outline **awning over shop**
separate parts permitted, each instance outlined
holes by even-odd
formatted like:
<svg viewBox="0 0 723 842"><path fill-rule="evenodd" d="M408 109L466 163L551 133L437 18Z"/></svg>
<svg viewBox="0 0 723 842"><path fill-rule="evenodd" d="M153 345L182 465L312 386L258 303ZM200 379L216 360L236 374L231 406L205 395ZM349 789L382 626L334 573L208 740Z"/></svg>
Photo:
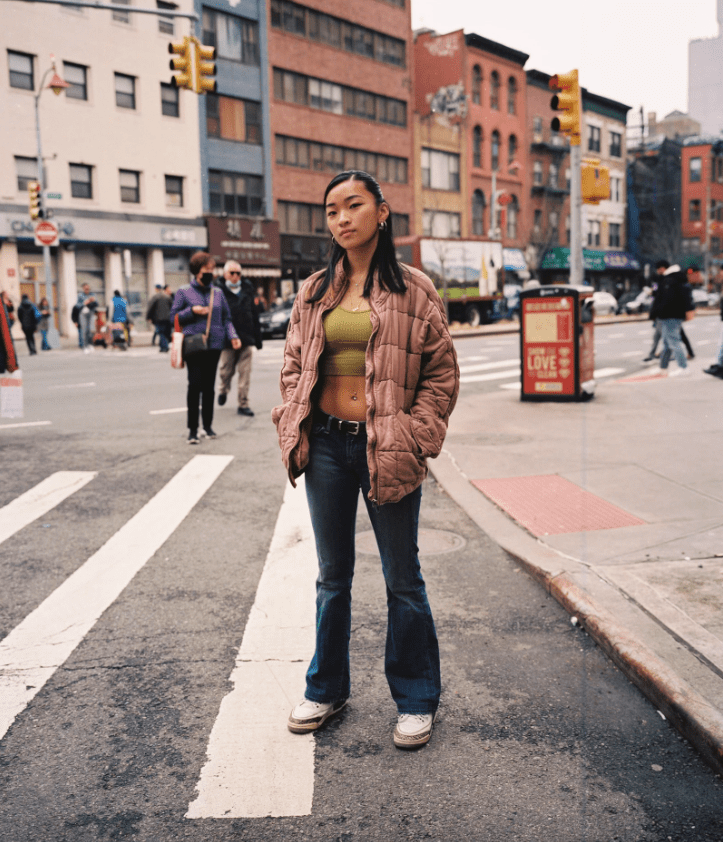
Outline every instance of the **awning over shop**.
<svg viewBox="0 0 723 842"><path fill-rule="evenodd" d="M586 270L591 271L604 272L613 270L625 270L640 271L640 264L630 253L619 251L603 251L583 249L583 265ZM570 249L563 247L556 247L547 251L544 256L540 268L544 270L569 270Z"/></svg>

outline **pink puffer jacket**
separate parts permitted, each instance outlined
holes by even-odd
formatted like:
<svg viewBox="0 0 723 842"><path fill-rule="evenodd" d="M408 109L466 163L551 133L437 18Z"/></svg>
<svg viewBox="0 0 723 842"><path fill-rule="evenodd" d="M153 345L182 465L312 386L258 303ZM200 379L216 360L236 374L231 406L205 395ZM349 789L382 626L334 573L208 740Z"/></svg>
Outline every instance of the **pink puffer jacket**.
<svg viewBox="0 0 723 842"><path fill-rule="evenodd" d="M459 388L459 368L439 295L428 277L412 267L404 267L407 290L402 294L388 292L375 283L370 298L372 330L366 353L367 456L371 479L370 499L379 505L400 500L421 484L427 474L426 459L440 453L446 433L449 416L455 405ZM307 299L323 272L312 276L305 282L294 303L285 349L280 383L283 403L272 410L272 419L277 427L283 460L292 483L305 470L309 456L309 440L313 411L311 395L318 378L318 362L326 341L321 316L337 305L343 295L345 282L340 262L332 287L324 300L310 304Z"/></svg>

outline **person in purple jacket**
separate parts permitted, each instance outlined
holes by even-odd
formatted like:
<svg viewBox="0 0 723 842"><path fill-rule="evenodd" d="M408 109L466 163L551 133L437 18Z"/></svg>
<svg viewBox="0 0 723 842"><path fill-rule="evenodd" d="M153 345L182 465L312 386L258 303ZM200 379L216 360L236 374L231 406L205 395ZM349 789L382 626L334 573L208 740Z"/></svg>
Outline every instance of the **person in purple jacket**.
<svg viewBox="0 0 723 842"><path fill-rule="evenodd" d="M222 291L213 285L215 264L213 257L205 252L197 252L190 257L189 266L193 279L189 285L178 290L175 296L170 316L172 324L177 316L185 336L207 333L206 350L184 356L188 373L187 408L188 444L198 445L199 400L201 402L201 415L204 432L208 438L217 438L212 428L214 405L214 389L216 372L221 352L228 338L233 348L242 346L233 325L228 304Z"/></svg>

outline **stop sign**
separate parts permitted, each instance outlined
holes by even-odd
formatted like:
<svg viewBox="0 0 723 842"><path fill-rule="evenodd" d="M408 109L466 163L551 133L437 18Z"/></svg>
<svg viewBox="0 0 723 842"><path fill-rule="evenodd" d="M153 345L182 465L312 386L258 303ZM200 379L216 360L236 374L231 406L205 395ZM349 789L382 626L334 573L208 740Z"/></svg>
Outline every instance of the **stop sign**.
<svg viewBox="0 0 723 842"><path fill-rule="evenodd" d="M57 246L59 242L58 227L53 223L47 220L43 220L36 223L34 231L35 235L35 244L43 246Z"/></svg>

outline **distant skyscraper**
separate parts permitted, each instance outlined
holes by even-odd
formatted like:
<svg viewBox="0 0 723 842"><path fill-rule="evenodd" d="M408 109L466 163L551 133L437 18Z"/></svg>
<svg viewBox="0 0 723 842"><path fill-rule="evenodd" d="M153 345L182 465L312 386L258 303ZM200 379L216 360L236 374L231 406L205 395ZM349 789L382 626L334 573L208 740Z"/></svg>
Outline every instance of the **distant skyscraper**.
<svg viewBox="0 0 723 842"><path fill-rule="evenodd" d="M692 40L689 45L688 114L701 123L701 130L704 135L717 135L723 133L723 33L723 0L717 0L717 18L719 26L718 37Z"/></svg>

